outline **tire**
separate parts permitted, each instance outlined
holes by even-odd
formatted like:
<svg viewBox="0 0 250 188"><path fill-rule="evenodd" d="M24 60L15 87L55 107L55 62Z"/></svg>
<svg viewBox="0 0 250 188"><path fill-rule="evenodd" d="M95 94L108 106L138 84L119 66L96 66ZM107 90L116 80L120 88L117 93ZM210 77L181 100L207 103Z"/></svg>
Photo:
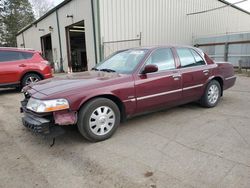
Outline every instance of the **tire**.
<svg viewBox="0 0 250 188"><path fill-rule="evenodd" d="M35 73L29 73L27 74L22 78L21 82L21 86L23 87L32 83L38 82L39 81L43 79L37 74Z"/></svg>
<svg viewBox="0 0 250 188"><path fill-rule="evenodd" d="M221 95L221 87L218 81L214 80L213 80L211 81L207 84L207 86L205 92L202 97L201 100L201 105L205 107L210 108L214 107L219 103Z"/></svg>
<svg viewBox="0 0 250 188"><path fill-rule="evenodd" d="M77 124L79 132L88 140L92 142L96 142L105 140L109 138L113 135L120 123L120 111L118 107L113 101L106 98L97 98L90 101L83 106L79 112L78 120Z"/></svg>

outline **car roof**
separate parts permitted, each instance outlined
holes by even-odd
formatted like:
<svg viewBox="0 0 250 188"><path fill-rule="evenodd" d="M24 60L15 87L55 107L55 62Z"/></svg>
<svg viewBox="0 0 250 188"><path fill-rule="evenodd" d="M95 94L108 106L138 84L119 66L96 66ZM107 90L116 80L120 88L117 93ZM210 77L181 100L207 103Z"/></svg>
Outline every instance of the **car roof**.
<svg viewBox="0 0 250 188"><path fill-rule="evenodd" d="M28 52L34 52L32 53L39 52L35 50L30 48L23 48L9 47L0 47L0 50L9 51L13 51Z"/></svg>
<svg viewBox="0 0 250 188"><path fill-rule="evenodd" d="M164 48L174 48L172 47L177 48L188 48L195 49L201 51L201 50L195 47L186 45L179 45L173 44L170 44L166 45L158 45L152 46L136 47L131 49L138 50L152 50Z"/></svg>

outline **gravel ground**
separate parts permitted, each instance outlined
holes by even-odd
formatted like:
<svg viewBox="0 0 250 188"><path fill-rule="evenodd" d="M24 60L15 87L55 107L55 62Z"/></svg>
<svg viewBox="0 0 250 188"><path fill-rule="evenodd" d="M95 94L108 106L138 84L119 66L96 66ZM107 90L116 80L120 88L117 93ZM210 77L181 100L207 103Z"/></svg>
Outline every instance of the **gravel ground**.
<svg viewBox="0 0 250 188"><path fill-rule="evenodd" d="M13 90L0 89L0 187L17 187L21 188L38 187L55 187L66 188L70 187L93 188L115 187L132 188L149 187L153 188L160 187L219 187L232 188L249 187L250 183L250 78L239 76L235 87L225 92L222 100L216 108L208 109L202 108L197 104L189 104L159 112L134 118L122 124L114 136L109 140L98 143L89 143L79 134L75 126L67 127L65 135L57 138L54 146L50 147L51 140L47 140L34 135L23 127L21 123L21 115L19 111L19 101L24 97L19 93Z"/></svg>

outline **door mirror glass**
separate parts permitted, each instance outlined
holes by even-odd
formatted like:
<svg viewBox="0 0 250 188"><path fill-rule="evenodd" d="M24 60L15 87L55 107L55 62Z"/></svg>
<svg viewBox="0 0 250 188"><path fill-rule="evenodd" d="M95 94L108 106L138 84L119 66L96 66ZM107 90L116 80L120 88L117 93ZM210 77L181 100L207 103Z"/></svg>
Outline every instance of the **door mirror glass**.
<svg viewBox="0 0 250 188"><path fill-rule="evenodd" d="M142 74L144 74L156 72L158 71L158 66L153 64L149 64L145 66L143 72L142 70Z"/></svg>

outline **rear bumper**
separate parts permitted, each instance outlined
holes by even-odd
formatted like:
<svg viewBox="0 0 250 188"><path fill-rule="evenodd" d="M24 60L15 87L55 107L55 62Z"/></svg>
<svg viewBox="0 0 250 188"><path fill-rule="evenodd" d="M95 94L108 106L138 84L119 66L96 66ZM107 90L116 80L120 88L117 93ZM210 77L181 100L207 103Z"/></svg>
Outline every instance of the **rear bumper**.
<svg viewBox="0 0 250 188"><path fill-rule="evenodd" d="M225 78L224 83L223 89L225 90L230 88L234 86L236 81L236 76L232 76L232 77Z"/></svg>

